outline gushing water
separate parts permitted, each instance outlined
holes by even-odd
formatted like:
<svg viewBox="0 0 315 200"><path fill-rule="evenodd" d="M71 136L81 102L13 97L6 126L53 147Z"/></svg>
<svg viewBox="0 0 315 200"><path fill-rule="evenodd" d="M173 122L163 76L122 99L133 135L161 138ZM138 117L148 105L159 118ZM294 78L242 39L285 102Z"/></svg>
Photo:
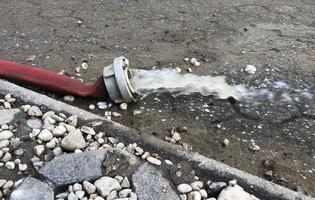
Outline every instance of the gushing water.
<svg viewBox="0 0 315 200"><path fill-rule="evenodd" d="M131 70L131 79L130 81L136 93L143 95L151 93L168 91L174 94L184 94L188 95L194 93L199 93L205 96L213 95L221 99L226 99L230 97L240 100L252 95L251 92L242 85L230 85L226 82L225 77L221 76L214 77L210 76L200 76L193 74L188 73L186 74L179 74L175 69L165 68L160 70Z"/></svg>

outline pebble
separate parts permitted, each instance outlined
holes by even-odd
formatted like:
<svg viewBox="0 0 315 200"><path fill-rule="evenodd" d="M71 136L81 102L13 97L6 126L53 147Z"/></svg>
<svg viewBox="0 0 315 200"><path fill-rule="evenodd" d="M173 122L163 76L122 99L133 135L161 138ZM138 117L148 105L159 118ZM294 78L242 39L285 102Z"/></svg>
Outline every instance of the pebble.
<svg viewBox="0 0 315 200"><path fill-rule="evenodd" d="M4 179L0 179L0 188L4 187L3 186L7 181Z"/></svg>
<svg viewBox="0 0 315 200"><path fill-rule="evenodd" d="M1 161L6 162L10 161L12 158L12 157L11 153L7 152L6 152L2 158Z"/></svg>
<svg viewBox="0 0 315 200"><path fill-rule="evenodd" d="M129 188L130 186L130 181L129 183L128 177L124 177L124 178L121 183L122 188Z"/></svg>
<svg viewBox="0 0 315 200"><path fill-rule="evenodd" d="M189 61L189 58L185 57L187 58L184 58L184 61L187 62Z"/></svg>
<svg viewBox="0 0 315 200"><path fill-rule="evenodd" d="M198 61L194 63L194 66L198 67L202 64Z"/></svg>
<svg viewBox="0 0 315 200"><path fill-rule="evenodd" d="M115 117L121 117L121 114L117 112L112 112L112 116Z"/></svg>
<svg viewBox="0 0 315 200"><path fill-rule="evenodd" d="M28 111L31 107L31 105L22 105L21 108L25 113L28 112Z"/></svg>
<svg viewBox="0 0 315 200"><path fill-rule="evenodd" d="M62 151L61 147L55 147L53 150L53 154L56 156L60 155L63 151Z"/></svg>
<svg viewBox="0 0 315 200"><path fill-rule="evenodd" d="M192 191L192 187L188 184L185 183L181 184L177 186L177 190L181 193L184 194L188 193Z"/></svg>
<svg viewBox="0 0 315 200"><path fill-rule="evenodd" d="M190 74L192 71L192 69L191 68L187 68L187 70Z"/></svg>
<svg viewBox="0 0 315 200"><path fill-rule="evenodd" d="M101 195L103 197L107 197L112 190L121 190L122 188L117 180L113 178L109 177L103 177L95 181L94 185L96 186L97 190Z"/></svg>
<svg viewBox="0 0 315 200"><path fill-rule="evenodd" d="M190 184L193 190L197 191L198 190L202 189L204 185L202 181L196 181L194 182L193 182Z"/></svg>
<svg viewBox="0 0 315 200"><path fill-rule="evenodd" d="M201 200L202 199L201 194L197 191L193 191L192 194L192 199L195 200Z"/></svg>
<svg viewBox="0 0 315 200"><path fill-rule="evenodd" d="M173 165L173 162L169 160L165 160L165 163L168 165Z"/></svg>
<svg viewBox="0 0 315 200"><path fill-rule="evenodd" d="M81 199L84 197L85 193L84 191L76 191L75 193L78 198Z"/></svg>
<svg viewBox="0 0 315 200"><path fill-rule="evenodd" d="M8 140L12 138L14 134L10 131L6 130L2 131L0 133L0 141L3 140Z"/></svg>
<svg viewBox="0 0 315 200"><path fill-rule="evenodd" d="M205 199L209 196L208 195L205 189L201 189L200 191L199 189L199 193L200 193L202 198Z"/></svg>
<svg viewBox="0 0 315 200"><path fill-rule="evenodd" d="M19 164L18 167L19 170L23 172L27 170L28 168L27 164Z"/></svg>
<svg viewBox="0 0 315 200"><path fill-rule="evenodd" d="M3 103L5 108L8 109L12 108L11 107L10 103L9 102L5 102Z"/></svg>
<svg viewBox="0 0 315 200"><path fill-rule="evenodd" d="M93 128L85 126L82 126L81 128L81 132L85 133L89 135L96 135L96 133Z"/></svg>
<svg viewBox="0 0 315 200"><path fill-rule="evenodd" d="M195 65L196 62L198 62L196 58L191 58L190 63L194 65Z"/></svg>
<svg viewBox="0 0 315 200"><path fill-rule="evenodd" d="M35 106L31 106L28 110L29 111L27 111L29 116L34 116L39 117L43 115L43 114L39 107Z"/></svg>
<svg viewBox="0 0 315 200"><path fill-rule="evenodd" d="M160 165L163 163L161 161L151 156L148 156L146 159L147 161L155 165Z"/></svg>
<svg viewBox="0 0 315 200"><path fill-rule="evenodd" d="M83 70L84 69L87 69L88 68L88 64L86 62L82 62L81 66Z"/></svg>
<svg viewBox="0 0 315 200"><path fill-rule="evenodd" d="M15 167L15 163L11 161L9 161L5 163L5 167L10 170L13 170Z"/></svg>
<svg viewBox="0 0 315 200"><path fill-rule="evenodd" d="M8 140L1 140L0 143L0 149L7 147L10 145L10 141Z"/></svg>
<svg viewBox="0 0 315 200"><path fill-rule="evenodd" d="M95 105L94 104L90 104L88 108L91 110L94 110L95 109Z"/></svg>
<svg viewBox="0 0 315 200"><path fill-rule="evenodd" d="M82 190L82 185L78 183L75 183L73 186L73 192L80 191Z"/></svg>
<svg viewBox="0 0 315 200"><path fill-rule="evenodd" d="M66 132L67 130L64 126L60 125L56 127L52 130L52 132L53 136L58 137L63 136Z"/></svg>
<svg viewBox="0 0 315 200"><path fill-rule="evenodd" d="M117 198L117 192L118 191L114 190L110 192L106 199L107 200L113 200Z"/></svg>
<svg viewBox="0 0 315 200"><path fill-rule="evenodd" d="M46 142L50 141L53 137L53 135L49 130L45 129L43 130L39 133L37 137L39 137L37 138L43 141Z"/></svg>
<svg viewBox="0 0 315 200"><path fill-rule="evenodd" d="M121 184L124 178L124 177L118 175L114 177L117 181Z"/></svg>
<svg viewBox="0 0 315 200"><path fill-rule="evenodd" d="M65 120L66 123L70 125L75 127L76 126L77 126L78 121L78 117L75 115L73 115L69 117Z"/></svg>
<svg viewBox="0 0 315 200"><path fill-rule="evenodd" d="M66 136L62 139L61 143L61 147L66 150L71 151L75 151L73 150L84 148L86 145L84 137L82 135L80 130L78 129L73 131L72 131Z"/></svg>
<svg viewBox="0 0 315 200"><path fill-rule="evenodd" d="M40 156L44 153L45 149L44 145L37 145L34 147L34 151L37 156Z"/></svg>
<svg viewBox="0 0 315 200"><path fill-rule="evenodd" d="M173 132L172 135L172 139L173 139L177 142L179 142L181 139L181 137L179 133L177 132Z"/></svg>
<svg viewBox="0 0 315 200"><path fill-rule="evenodd" d="M141 110L133 110L133 115L140 115L141 114Z"/></svg>
<svg viewBox="0 0 315 200"><path fill-rule="evenodd" d="M260 147L254 143L251 143L249 147L250 150L255 152L256 151L260 151Z"/></svg>
<svg viewBox="0 0 315 200"><path fill-rule="evenodd" d="M100 109L103 110L108 108L108 104L105 102L97 102L97 106L99 110Z"/></svg>
<svg viewBox="0 0 315 200"><path fill-rule="evenodd" d="M27 126L33 129L41 129L42 127L42 122L41 120L37 118L32 118L34 119L30 119L26 121Z"/></svg>
<svg viewBox="0 0 315 200"><path fill-rule="evenodd" d="M92 194L95 193L96 189L95 185L94 185L91 183L87 181L84 181L83 184L83 188L88 194Z"/></svg>
<svg viewBox="0 0 315 200"><path fill-rule="evenodd" d="M70 192L67 198L69 200L78 200L78 197L72 192Z"/></svg>
<svg viewBox="0 0 315 200"><path fill-rule="evenodd" d="M56 113L53 111L47 111L42 117L42 119L45 119L46 117L50 117L54 115Z"/></svg>
<svg viewBox="0 0 315 200"><path fill-rule="evenodd" d="M146 159L150 154L149 152L144 152L142 156L141 157L142 159Z"/></svg>
<svg viewBox="0 0 315 200"><path fill-rule="evenodd" d="M14 184L13 188L17 188L24 180L22 177L21 179L17 180Z"/></svg>
<svg viewBox="0 0 315 200"><path fill-rule="evenodd" d="M52 125L56 123L56 119L55 121L52 117L49 117L51 116L47 117L43 120L44 124L52 124Z"/></svg>
<svg viewBox="0 0 315 200"><path fill-rule="evenodd" d="M119 192L119 197L122 198L128 197L132 191L131 189L124 189Z"/></svg>
<svg viewBox="0 0 315 200"><path fill-rule="evenodd" d="M214 182L210 184L209 187L209 191L212 195L213 194L220 192L223 188L227 186L227 183L225 182Z"/></svg>
<svg viewBox="0 0 315 200"><path fill-rule="evenodd" d="M234 186L229 186L226 188L222 190L217 199L218 200L258 200L258 198L244 191L240 186L236 185Z"/></svg>
<svg viewBox="0 0 315 200"><path fill-rule="evenodd" d="M12 189L14 185L14 182L11 180L8 181L4 184L2 188L5 189Z"/></svg>
<svg viewBox="0 0 315 200"><path fill-rule="evenodd" d="M54 137L52 140L47 143L46 143L45 147L49 149L54 149L56 146L56 140L54 140Z"/></svg>
<svg viewBox="0 0 315 200"><path fill-rule="evenodd" d="M231 143L230 142L229 140L225 138L222 142L222 145L227 146Z"/></svg>
<svg viewBox="0 0 315 200"><path fill-rule="evenodd" d="M63 97L63 100L67 102L73 102L75 99L75 97L70 95L67 95Z"/></svg>
<svg viewBox="0 0 315 200"><path fill-rule="evenodd" d="M256 72L256 67L252 65L247 65L245 69L245 73L246 71L249 75L250 74L254 75Z"/></svg>
<svg viewBox="0 0 315 200"><path fill-rule="evenodd" d="M126 103L121 103L119 107L121 110L127 110L128 104Z"/></svg>
<svg viewBox="0 0 315 200"><path fill-rule="evenodd" d="M180 67L176 67L176 72L179 73L182 71Z"/></svg>
<svg viewBox="0 0 315 200"><path fill-rule="evenodd" d="M93 199L95 200L105 200L105 199L99 196L98 196Z"/></svg>

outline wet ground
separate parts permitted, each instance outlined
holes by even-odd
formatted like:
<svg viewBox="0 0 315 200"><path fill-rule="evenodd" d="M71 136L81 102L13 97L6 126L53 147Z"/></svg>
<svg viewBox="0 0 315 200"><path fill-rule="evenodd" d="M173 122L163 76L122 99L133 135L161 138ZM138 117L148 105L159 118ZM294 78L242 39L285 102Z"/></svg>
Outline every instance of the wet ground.
<svg viewBox="0 0 315 200"><path fill-rule="evenodd" d="M172 127L178 128L183 142L202 154L254 174L294 189L302 190L314 196L315 147L315 101L304 94L314 94L315 60L315 2L310 0L294 1L248 1L244 0L230 1L187 1L183 0L157 1L72 1L33 1L9 1L5 0L0 2L0 27L0 57L22 63L40 66L55 71L65 69L65 73L90 82L100 75L103 67L111 63L113 58L123 55L129 59L132 67L150 69L154 66L158 68L167 67L181 67L183 72L190 66L193 72L200 75L225 75L230 84L244 83L247 87L265 88L275 91L279 96L270 101L262 99L255 103L244 103L231 100L218 100L213 97L204 97L197 95L174 97L169 94L154 94L129 106L127 111L121 111L116 107L110 109L121 112L122 117L112 119L163 139L170 134ZM201 67L191 66L182 59L186 57L194 57L201 61ZM258 72L254 75L249 75L241 71L249 64L256 66ZM78 99L73 103L87 109L92 100L88 99ZM80 76L75 75L75 70L83 61L87 61L89 68L80 72ZM254 152L250 150L251 140L260 147L260 151ZM285 82L288 87L278 88L273 87L277 81ZM230 146L222 147L222 142L226 137L230 142ZM142 109L141 114L136 116L132 114L134 109ZM292 100L287 101L281 96L285 91ZM272 170L272 176L268 177L264 175L267 170ZM105 111L94 111L102 115ZM181 130L187 126L187 131Z"/></svg>

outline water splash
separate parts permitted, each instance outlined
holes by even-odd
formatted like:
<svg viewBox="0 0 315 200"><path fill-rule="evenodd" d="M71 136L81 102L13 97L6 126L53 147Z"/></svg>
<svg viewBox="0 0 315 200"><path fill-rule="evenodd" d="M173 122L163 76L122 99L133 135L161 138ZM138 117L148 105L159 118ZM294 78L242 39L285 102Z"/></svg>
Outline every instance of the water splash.
<svg viewBox="0 0 315 200"><path fill-rule="evenodd" d="M226 81L224 76L218 76L214 77L210 76L200 76L193 74L188 73L186 74L179 74L175 69L166 68L159 70L139 70L135 69L131 70L131 84L134 88L136 93L143 95L151 93L160 92L165 92L167 91L177 95L183 94L187 95L195 93L199 93L205 96L213 95L221 99L226 99L230 97L240 100L250 96L251 92L242 85L229 85Z"/></svg>

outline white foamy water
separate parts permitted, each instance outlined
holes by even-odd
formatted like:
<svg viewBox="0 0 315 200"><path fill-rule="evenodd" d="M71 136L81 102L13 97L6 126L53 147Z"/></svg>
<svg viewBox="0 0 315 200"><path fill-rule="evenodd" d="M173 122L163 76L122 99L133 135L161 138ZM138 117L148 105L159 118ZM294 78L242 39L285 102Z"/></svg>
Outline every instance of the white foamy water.
<svg viewBox="0 0 315 200"><path fill-rule="evenodd" d="M194 93L199 93L205 96L213 95L221 99L226 99L232 97L238 100L251 96L249 90L242 85L230 85L226 82L225 77L221 76L211 77L213 76L200 76L193 74L189 73L185 74L181 74L177 73L175 69L166 68L159 70L139 70L135 69L131 70L131 77L130 81L136 93L143 95L156 92L164 92L168 91L174 94L184 94L188 95Z"/></svg>

